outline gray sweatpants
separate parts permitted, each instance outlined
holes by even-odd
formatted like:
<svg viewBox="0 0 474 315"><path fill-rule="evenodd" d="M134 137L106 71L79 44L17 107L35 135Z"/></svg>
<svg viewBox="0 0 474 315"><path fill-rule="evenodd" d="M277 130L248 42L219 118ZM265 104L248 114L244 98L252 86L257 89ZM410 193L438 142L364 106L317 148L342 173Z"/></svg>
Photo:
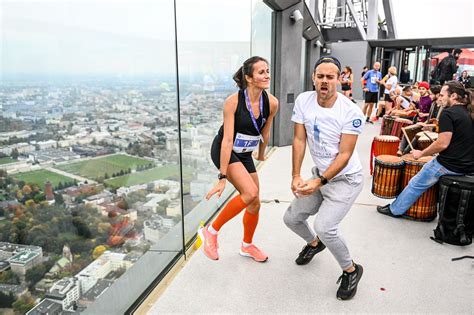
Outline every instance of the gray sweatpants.
<svg viewBox="0 0 474 315"><path fill-rule="evenodd" d="M295 198L287 210L284 216L284 222L290 229L303 238L306 242L310 243L318 236L321 241L326 245L338 262L342 269L348 269L352 264L352 260L348 249L339 232L339 224L348 212L357 197L363 188L363 175L361 171L350 175L338 175L310 196ZM308 217L315 214L314 227L314 232L310 227L307 221ZM313 179L317 174L317 170L313 167Z"/></svg>

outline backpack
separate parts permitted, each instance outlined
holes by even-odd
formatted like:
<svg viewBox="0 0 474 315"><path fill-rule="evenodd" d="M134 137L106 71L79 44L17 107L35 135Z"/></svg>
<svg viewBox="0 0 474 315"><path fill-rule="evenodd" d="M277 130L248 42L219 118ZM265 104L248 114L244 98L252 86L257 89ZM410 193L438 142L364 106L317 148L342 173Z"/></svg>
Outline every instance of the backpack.
<svg viewBox="0 0 474 315"><path fill-rule="evenodd" d="M449 244L462 246L471 244L474 231L474 176L441 176L439 183L439 215L438 224L434 231L434 237L430 237L435 241L441 243L445 242Z"/></svg>

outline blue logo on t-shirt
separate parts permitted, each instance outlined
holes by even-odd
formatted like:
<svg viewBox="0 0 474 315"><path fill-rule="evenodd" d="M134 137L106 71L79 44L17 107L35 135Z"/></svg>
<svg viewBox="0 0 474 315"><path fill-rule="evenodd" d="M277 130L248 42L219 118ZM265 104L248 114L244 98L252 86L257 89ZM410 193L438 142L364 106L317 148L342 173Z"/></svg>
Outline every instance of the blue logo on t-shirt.
<svg viewBox="0 0 474 315"><path fill-rule="evenodd" d="M357 128L361 126L362 122L361 119L356 119L352 121L352 123L353 127Z"/></svg>
<svg viewBox="0 0 474 315"><path fill-rule="evenodd" d="M313 132L314 130L314 138L316 142L319 142L320 134L320 130L316 124L314 126Z"/></svg>

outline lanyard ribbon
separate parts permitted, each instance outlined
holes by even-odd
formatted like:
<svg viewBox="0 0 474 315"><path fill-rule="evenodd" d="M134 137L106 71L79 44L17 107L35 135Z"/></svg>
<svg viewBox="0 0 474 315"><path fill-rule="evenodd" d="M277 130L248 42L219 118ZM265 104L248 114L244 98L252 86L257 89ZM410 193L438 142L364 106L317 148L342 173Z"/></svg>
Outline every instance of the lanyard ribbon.
<svg viewBox="0 0 474 315"><path fill-rule="evenodd" d="M265 118L262 117L262 122L260 128L258 126L254 115L252 109L250 101L248 96L247 89L245 89L244 92L245 97L246 101L247 108L250 113L251 118L254 126L259 134L263 142L263 138L260 131L262 129L263 125L265 122ZM263 115L263 95L261 95L260 98L260 115L262 115Z"/></svg>

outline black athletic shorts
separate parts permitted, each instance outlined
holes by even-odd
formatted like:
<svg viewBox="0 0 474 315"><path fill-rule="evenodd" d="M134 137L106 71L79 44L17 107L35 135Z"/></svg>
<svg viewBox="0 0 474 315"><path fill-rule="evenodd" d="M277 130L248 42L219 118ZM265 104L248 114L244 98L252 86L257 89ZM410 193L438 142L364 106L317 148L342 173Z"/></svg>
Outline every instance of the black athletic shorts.
<svg viewBox="0 0 474 315"><path fill-rule="evenodd" d="M235 163L237 162L241 162L249 173L256 173L256 168L252 156L252 152L242 153L237 154L231 150L231 154L229 164ZM216 136L212 144L211 149L211 158L215 166L220 170L220 159L221 145L222 139L218 136Z"/></svg>
<svg viewBox="0 0 474 315"><path fill-rule="evenodd" d="M389 102L393 102L392 97L391 99L390 94L386 94L385 92L384 97L384 101Z"/></svg>
<svg viewBox="0 0 474 315"><path fill-rule="evenodd" d="M378 92L369 92L369 91L365 93L365 102L368 103L377 103L378 99Z"/></svg>
<svg viewBox="0 0 474 315"><path fill-rule="evenodd" d="M351 90L351 86L348 84L341 84L341 87L342 91L347 91Z"/></svg>

